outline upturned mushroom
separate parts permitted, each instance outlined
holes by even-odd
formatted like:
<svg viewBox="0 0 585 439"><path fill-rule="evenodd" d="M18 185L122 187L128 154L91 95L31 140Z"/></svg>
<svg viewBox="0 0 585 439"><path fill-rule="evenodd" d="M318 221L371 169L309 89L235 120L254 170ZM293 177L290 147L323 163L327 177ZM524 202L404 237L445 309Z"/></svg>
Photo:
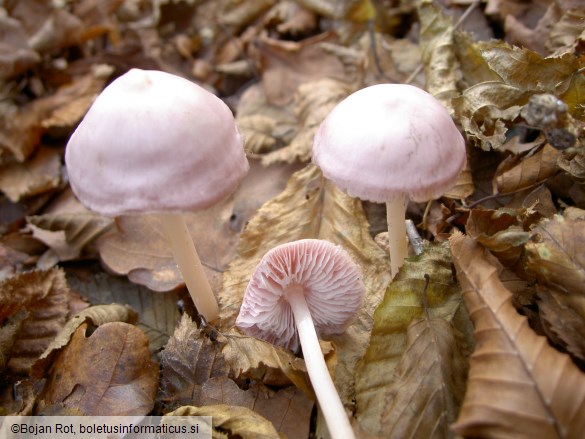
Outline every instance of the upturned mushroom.
<svg viewBox="0 0 585 439"><path fill-rule="evenodd" d="M364 290L361 271L343 248L323 240L305 239L278 246L266 253L257 267L247 287L236 325L247 334L296 351L300 343L310 379L332 438L353 438L354 434L342 403L329 373L317 337L343 333L363 304Z"/></svg>
<svg viewBox="0 0 585 439"><path fill-rule="evenodd" d="M323 121L314 138L312 160L322 171L325 176L350 195L374 202L386 203L390 246L391 273L395 276L408 252L405 225L406 197L415 202L426 201L437 198L453 186L465 162L466 153L464 140L445 107L430 94L414 86L398 84L379 84L362 89L350 95L336 106Z"/></svg>
<svg viewBox="0 0 585 439"><path fill-rule="evenodd" d="M209 284L182 214L209 207L230 195L247 173L249 167L243 148L243 140L236 127L231 111L220 99L201 87L183 78L164 72L132 69L111 83L97 98L67 143L65 159L71 186L78 199L90 209L104 216L150 213L157 213L171 245L175 258L197 310L209 321L218 317L218 304Z"/></svg>

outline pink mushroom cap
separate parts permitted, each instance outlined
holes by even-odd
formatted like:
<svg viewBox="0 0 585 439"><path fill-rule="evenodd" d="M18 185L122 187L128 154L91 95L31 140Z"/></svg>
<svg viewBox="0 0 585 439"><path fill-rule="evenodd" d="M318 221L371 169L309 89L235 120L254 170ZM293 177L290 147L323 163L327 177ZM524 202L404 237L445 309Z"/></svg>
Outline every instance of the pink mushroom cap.
<svg viewBox="0 0 585 439"><path fill-rule="evenodd" d="M325 119L315 135L312 159L321 169L325 177L331 180L340 188L352 196L371 201L382 203L391 201L400 194L407 194L414 201L419 202L437 198L453 186L465 162L466 157L465 142L444 105L430 94L414 86L399 84L379 84L362 89L350 95L336 106Z"/></svg>
<svg viewBox="0 0 585 439"><path fill-rule="evenodd" d="M231 194L250 169L243 148L243 139L237 130L231 110L217 97L191 81L165 72L132 69L112 82L97 98L69 140L66 150L65 159L72 189L83 204L102 215L113 216L132 213L183 212L207 208Z"/></svg>
<svg viewBox="0 0 585 439"><path fill-rule="evenodd" d="M323 336L342 333L350 323L363 304L364 288L361 271L344 249L327 241L315 239L305 239L280 245L266 253L258 265L248 285L236 323L246 334L295 351L299 348L299 340L293 314L286 298L288 289L300 287L304 290L305 298L313 320L317 334Z"/></svg>

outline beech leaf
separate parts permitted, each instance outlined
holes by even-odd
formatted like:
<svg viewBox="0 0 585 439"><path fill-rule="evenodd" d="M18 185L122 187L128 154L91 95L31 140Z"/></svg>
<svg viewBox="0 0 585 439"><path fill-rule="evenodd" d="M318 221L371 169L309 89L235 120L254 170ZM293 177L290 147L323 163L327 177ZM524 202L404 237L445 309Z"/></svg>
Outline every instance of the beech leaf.
<svg viewBox="0 0 585 439"><path fill-rule="evenodd" d="M18 330L12 339L12 343L8 368L13 372L21 374L28 374L31 367L37 359L42 354L66 323L70 309L69 304L71 294L63 271L56 268L48 271L31 271L19 274L0 283L0 322L19 313L25 313L26 317L16 317L19 321Z"/></svg>
<svg viewBox="0 0 585 439"><path fill-rule="evenodd" d="M240 437L243 439L279 439L280 437L272 423L257 413L245 407L220 404L218 405L210 405L202 407L190 406L183 406L165 416L211 416L213 424L213 433L228 433L230 437Z"/></svg>
<svg viewBox="0 0 585 439"><path fill-rule="evenodd" d="M162 368L161 385L163 399L171 408L183 405L205 405L202 399L202 387L210 378L227 376L229 370L220 351L221 345L217 342L211 341L207 336L203 335L199 329L191 320L188 315L184 314L175 331L160 355Z"/></svg>
<svg viewBox="0 0 585 439"><path fill-rule="evenodd" d="M530 188L539 183L555 175L559 170L557 162L562 153L547 143L543 148L539 149L535 154L520 160L514 160L512 165L507 159L502 161L494 179L494 192L504 194Z"/></svg>
<svg viewBox="0 0 585 439"><path fill-rule="evenodd" d="M126 416L147 414L152 410L158 385L158 365L152 361L147 339L140 329L125 323L115 322L101 325L88 336L88 324L84 323L74 333L69 343L58 355L53 364L44 390L40 398L40 410L49 410L53 407L61 407L79 410L83 415L104 416L119 415Z"/></svg>
<svg viewBox="0 0 585 439"><path fill-rule="evenodd" d="M376 437L387 437L387 429L396 422L395 414L387 408L396 401L396 410L401 410L400 403L406 404L402 398L409 399L408 393L415 389L407 386L397 394L401 381L400 374L410 372L412 379L424 376L430 364L417 363L418 370L406 366L412 360L411 356L401 360L409 348L408 329L411 323L424 317L423 292L425 288L425 273L430 279L427 289L428 301L428 310L431 320L441 319L448 323L456 322L466 334L464 311L461 306L461 299L459 289L452 276L450 251L447 243L428 245L420 256L407 259L399 272L387 289L383 300L375 311L373 328L369 345L357 371L356 386L357 419L360 427L366 434ZM465 377L466 369L465 362L459 359L454 359L453 366L457 366L457 373ZM439 372L435 379L447 386L446 381L441 376L441 368L450 367L438 361ZM446 395L455 390L451 388L443 394L443 408L438 410L447 411L446 401L454 397ZM427 388L428 393L421 392L419 402L428 398L430 404L433 391ZM398 437L409 432L407 427L400 432L401 425L396 424ZM429 328L426 335L432 338L434 332ZM402 373L398 369L401 361L406 361L402 367ZM414 423L421 418L408 416ZM427 425L426 428L425 432L429 432L433 429ZM438 417L434 417L432 423L440 421ZM447 416L453 416L453 408ZM403 421L408 423L409 419Z"/></svg>
<svg viewBox="0 0 585 439"><path fill-rule="evenodd" d="M89 323L95 326L99 326L106 323L115 322L124 322L132 324L136 322L137 318L136 312L126 305L116 304L100 305L90 307L73 316L63 327L57 336L51 342L46 349L34 364L32 371L32 375L39 378L45 376L43 375L57 353L70 343L71 338L81 325Z"/></svg>
<svg viewBox="0 0 585 439"><path fill-rule="evenodd" d="M546 338L535 334L529 326L526 318L519 315L512 305L512 295L504 286L498 276L497 261L481 246L471 238L458 233L450 239L454 261L466 306L474 323L477 348L471 357L468 386L458 420L452 427L456 433L464 436L503 437L540 437L579 438L585 428L585 376L571 361L569 356L558 352L548 345Z"/></svg>
<svg viewBox="0 0 585 439"><path fill-rule="evenodd" d="M545 329L551 338L581 360L585 361L585 259L582 249L585 244L585 220L566 218L556 214L552 220L545 219L531 231L532 240L526 244L527 270L538 278L537 290L540 301L539 307L542 311L542 317L546 322Z"/></svg>
<svg viewBox="0 0 585 439"><path fill-rule="evenodd" d="M414 320L408 327L406 349L396 370L393 383L385 394L385 408L382 414L382 437L398 437L405 438L434 437L441 438L452 437L448 427L456 419L465 392L468 362L464 354L465 344L461 337L449 322L439 318L434 319L426 318Z"/></svg>

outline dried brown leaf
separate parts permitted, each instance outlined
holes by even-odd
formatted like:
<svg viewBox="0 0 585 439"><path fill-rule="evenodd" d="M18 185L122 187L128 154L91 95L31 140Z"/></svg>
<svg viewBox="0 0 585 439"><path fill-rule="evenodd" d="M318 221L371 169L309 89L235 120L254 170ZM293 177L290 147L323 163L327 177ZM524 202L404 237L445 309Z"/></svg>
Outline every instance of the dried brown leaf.
<svg viewBox="0 0 585 439"><path fill-rule="evenodd" d="M64 261L73 260L79 258L85 248L91 244L111 227L113 223L112 219L99 216L89 211L85 213L50 213L38 216L27 217L27 221L38 229L36 234L33 228L33 236L46 244L57 257L59 261ZM39 235L38 230L40 229L51 232L57 232L50 235ZM52 236L54 239L43 239L43 236Z"/></svg>
<svg viewBox="0 0 585 439"><path fill-rule="evenodd" d="M0 18L0 80L4 81L21 73L41 61L40 56L30 46L28 42L28 37L22 25L19 21L9 17L4 13Z"/></svg>
<svg viewBox="0 0 585 439"><path fill-rule="evenodd" d="M129 306L114 303L107 305L98 305L87 308L75 315L66 323L40 356L33 365L31 372L32 375L38 378L43 377L47 369L53 361L55 356L65 347L70 343L72 337L80 326L90 323L94 326L98 326L112 322L123 322L133 324L137 321L137 314Z"/></svg>
<svg viewBox="0 0 585 439"><path fill-rule="evenodd" d="M228 404L246 407L270 421L278 432L289 438L308 438L313 402L306 397L302 391L292 386L276 391L272 391L260 383L254 382L245 390L240 389L235 382L225 377L217 377L209 380L204 384L202 389L204 405Z"/></svg>
<svg viewBox="0 0 585 439"><path fill-rule="evenodd" d="M396 370L393 384L385 394L385 408L382 414L382 429L385 437L417 438L422 437L433 438L445 438L453 436L448 427L457 417L465 390L468 364L462 338L450 323L442 319L423 318L415 320L408 327L406 349Z"/></svg>
<svg viewBox="0 0 585 439"><path fill-rule="evenodd" d="M182 405L208 405L203 400L202 390L205 383L213 377L227 377L229 370L220 351L221 347L219 343L212 341L199 330L185 313L182 318L173 335L169 340L160 356L162 369L161 382L162 397L164 402L172 408Z"/></svg>
<svg viewBox="0 0 585 439"><path fill-rule="evenodd" d="M497 210L477 208L471 210L466 225L467 234L492 252L505 267L513 267L520 261L524 250L523 246L530 239L529 227L538 220L538 214L530 209L512 209L502 208Z"/></svg>
<svg viewBox="0 0 585 439"><path fill-rule="evenodd" d="M420 36L421 56L425 69L425 89L440 100L451 110L451 99L458 95L457 83L461 76L460 66L456 55L454 39L454 27L451 19L443 14L434 2L425 0L418 6L418 13L421 24Z"/></svg>
<svg viewBox="0 0 585 439"><path fill-rule="evenodd" d="M167 416L211 416L213 419L213 438L227 437L217 433L228 433L230 437L240 437L243 439L280 439L279 435L272 423L255 412L247 408L238 406L220 404L201 407L187 406L182 407L166 415Z"/></svg>
<svg viewBox="0 0 585 439"><path fill-rule="evenodd" d="M347 83L328 78L302 83L298 88L295 97L295 113L299 127L294 137L288 145L263 157L261 162L266 166L276 163L292 163L298 160L302 162L310 161L314 136L321 123L332 109L352 91Z"/></svg>
<svg viewBox="0 0 585 439"><path fill-rule="evenodd" d="M499 279L495 261L484 248L469 237L457 234L450 239L454 259L465 302L475 326L477 348L471 358L468 386L465 398L459 417L453 428L456 433L467 436L510 437L554 437L579 438L585 428L585 375L576 368L568 356L560 353L549 346L545 338L535 334L524 317L518 315L512 304L512 296Z"/></svg>
<svg viewBox="0 0 585 439"><path fill-rule="evenodd" d="M557 215L552 220L544 219L531 233L532 241L526 244L527 268L538 280L537 291L545 329L550 338L578 358L585 362L585 259L583 255L582 247L585 243L585 220L565 218Z"/></svg>
<svg viewBox="0 0 585 439"><path fill-rule="evenodd" d="M11 201L16 202L24 198L50 191L58 188L61 182L61 152L57 149L46 147L41 147L26 163L16 163L4 165L0 169L0 189Z"/></svg>
<svg viewBox="0 0 585 439"><path fill-rule="evenodd" d="M545 144L543 148L539 149L536 153L525 158L519 159L503 160L498 169L494 178L494 192L503 194L531 188L537 184L555 175L559 169L557 165L558 160L561 156L561 152L549 144Z"/></svg>
<svg viewBox="0 0 585 439"><path fill-rule="evenodd" d="M254 338L241 335L234 330L224 334L226 338L223 342L222 351L225 360L235 377L244 377L260 381L272 386L283 386L291 383L308 394L312 396L312 389L308 381L305 364L303 360L294 356L291 352L280 347L274 346L267 342Z"/></svg>
<svg viewBox="0 0 585 439"><path fill-rule="evenodd" d="M122 303L130 307L138 314L139 318L136 324L147 336L149 340L149 346L152 352L159 352L173 333L180 316L177 304L179 299L177 293L169 292L163 294L150 290L143 286L131 283L128 279L96 271L96 267L84 268L68 269L68 280L71 287L88 299L94 305L101 304Z"/></svg>
<svg viewBox="0 0 585 439"><path fill-rule="evenodd" d="M262 37L259 42L259 48L262 54L263 66L263 84L268 102L277 105L285 105L291 102L299 86L304 83L309 81L327 77L344 81L344 67L337 57L327 52L319 44L323 42L331 42L335 39L333 34L325 33L297 42L276 40L268 37Z"/></svg>
<svg viewBox="0 0 585 439"><path fill-rule="evenodd" d="M63 272L59 268L48 271L29 271L8 279L0 284L0 318L2 322L20 312L26 312L28 316L19 324L19 329L13 341L8 366L11 371L21 374L28 374L32 365L57 335L67 320L69 312L68 302L71 295Z"/></svg>
<svg viewBox="0 0 585 439"><path fill-rule="evenodd" d="M440 319L448 323L455 323L466 334L467 319L462 309L459 289L452 276L450 251L447 243L429 245L421 255L406 260L404 265L387 289L383 300L375 311L373 328L369 345L356 373L356 388L357 418L361 431L373 437L388 437L388 429L394 429L395 437L408 437L416 431L414 424L420 422L424 433L419 436L426 437L432 432L435 422L442 423L435 409L445 413L448 404L460 399L461 383L453 382L453 386L447 383L447 379L442 375L449 365L457 368L454 374L466 376L466 363L459 357L453 357L453 363L434 362L429 359L414 364L411 356L403 356L409 348L409 328L413 321L424 319L425 313L423 294L425 287L424 274L429 275L430 282L427 289L428 301L428 310L431 320ZM441 398L437 403L433 394L437 387L413 384L428 374L430 367L435 367L433 376L426 377L436 383L443 382ZM413 410L418 415L401 416L403 408L415 405L422 407L427 403L428 409L436 413L425 420L418 417L421 411ZM416 341L421 348L427 343L433 343L433 331L429 327L425 334L429 338ZM411 392L420 392L417 400ZM448 416L454 416L453 406ZM418 350L411 351L409 355L417 354ZM409 375L407 380L403 380L404 375ZM411 331L416 331L418 327L412 327ZM440 406L433 405L433 401Z"/></svg>
<svg viewBox="0 0 585 439"><path fill-rule="evenodd" d="M90 335L87 322L80 326L75 332L68 345L59 353L52 366L45 389L40 397L40 410L50 410L54 405L77 410L82 414L98 416L121 415L145 415L152 410L158 385L158 365L152 362L146 336L135 326L119 322L102 324Z"/></svg>

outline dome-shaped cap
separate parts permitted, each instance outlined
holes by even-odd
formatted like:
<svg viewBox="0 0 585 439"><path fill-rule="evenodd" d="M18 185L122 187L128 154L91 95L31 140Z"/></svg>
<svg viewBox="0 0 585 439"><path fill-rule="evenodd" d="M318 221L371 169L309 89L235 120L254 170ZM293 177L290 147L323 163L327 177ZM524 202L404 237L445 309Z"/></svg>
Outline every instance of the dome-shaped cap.
<svg viewBox="0 0 585 439"><path fill-rule="evenodd" d="M181 212L207 208L232 193L248 171L248 163L244 153L242 136L238 133L231 111L221 100L201 87L183 78L164 72L133 69L114 81L99 95L70 139L66 151L65 159L72 189L83 204L102 215L115 215L146 212Z"/></svg>
<svg viewBox="0 0 585 439"><path fill-rule="evenodd" d="M365 88L350 95L336 106L325 119L316 133L313 146L313 162L320 167L325 176L350 195L376 202L388 202L401 193L408 194L413 201L424 201L437 198L453 186L465 162L465 142L446 109L438 100L428 93L414 86L397 84L381 84Z"/></svg>
<svg viewBox="0 0 585 439"><path fill-rule="evenodd" d="M305 239L278 246L266 253L257 267L248 285L236 324L247 334L296 351L300 346L293 314L287 300L287 290L302 288L318 335L341 334L354 317L363 303L364 287L360 270L344 249L327 241L314 239Z"/></svg>

